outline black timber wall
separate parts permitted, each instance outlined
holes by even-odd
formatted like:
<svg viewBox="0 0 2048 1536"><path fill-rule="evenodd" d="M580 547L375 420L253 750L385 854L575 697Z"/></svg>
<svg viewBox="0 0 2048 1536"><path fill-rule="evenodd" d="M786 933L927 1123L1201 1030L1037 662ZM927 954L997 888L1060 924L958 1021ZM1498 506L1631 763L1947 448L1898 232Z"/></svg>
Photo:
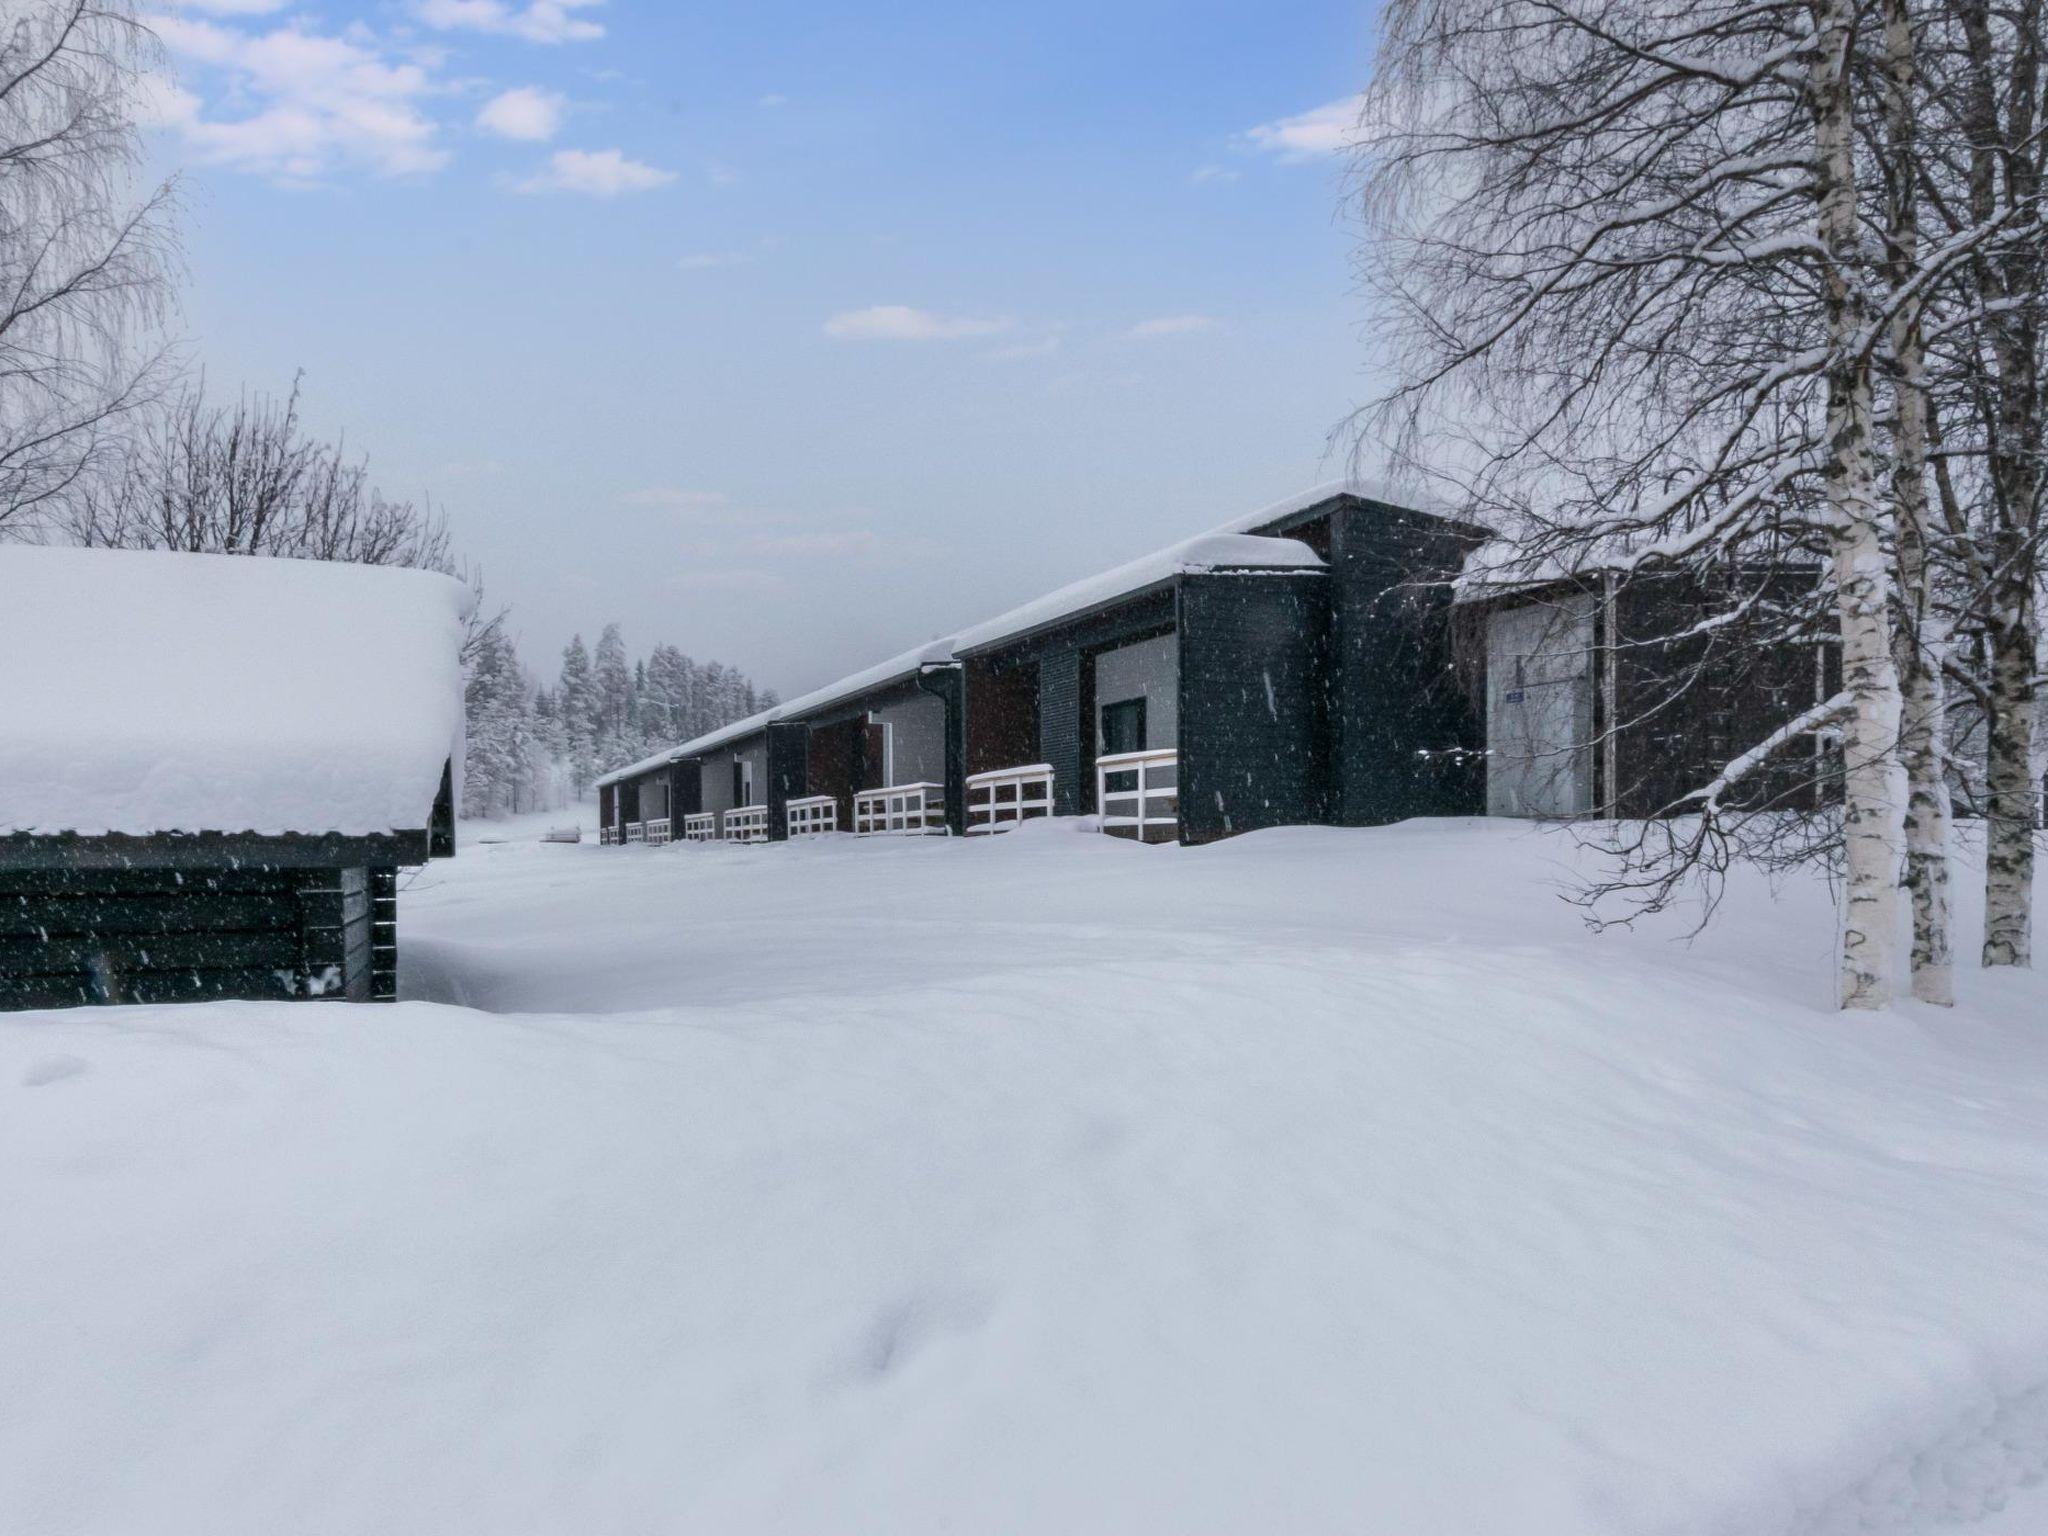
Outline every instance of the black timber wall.
<svg viewBox="0 0 2048 1536"><path fill-rule="evenodd" d="M787 801L808 794L807 726L796 722L776 722L769 725L766 732L767 794L770 840L785 841L788 835Z"/></svg>
<svg viewBox="0 0 2048 1536"><path fill-rule="evenodd" d="M1786 637L1787 615L1812 601L1812 576L1652 572L1618 583L1597 639L1613 675L1612 700L1603 702L1598 729L1614 721L1613 783L1599 782L1596 803L1606 815L1645 817L1667 812L1840 683L1834 649ZM1837 755L1816 753L1814 738L1807 736L1758 770L1727 798L1730 804L1810 809L1833 793Z"/></svg>
<svg viewBox="0 0 2048 1536"><path fill-rule="evenodd" d="M1330 819L1347 826L1377 825L1417 816L1480 815L1485 807L1483 708L1474 701L1453 660L1451 582L1477 538L1473 531L1426 514L1376 503L1352 503L1333 514L1329 554L1334 664L1330 673L1333 765Z"/></svg>
<svg viewBox="0 0 2048 1536"><path fill-rule="evenodd" d="M360 1001L395 997L395 870L361 868L140 868L0 871L0 1008L217 999L327 998Z"/></svg>
<svg viewBox="0 0 2048 1536"><path fill-rule="evenodd" d="M1182 842L1196 843L1263 827L1328 820L1330 740L1328 708L1330 582L1323 573L1242 572L1187 575L1179 582L1179 802Z"/></svg>
<svg viewBox="0 0 2048 1536"><path fill-rule="evenodd" d="M1092 705L1087 696L1081 651L1069 645L1040 656L1038 667L1038 717L1042 758L1054 768L1054 814L1077 815L1086 812L1092 792L1093 764L1086 750L1091 732L1084 730L1084 720L1092 714Z"/></svg>
<svg viewBox="0 0 2048 1536"><path fill-rule="evenodd" d="M700 813L702 806L702 775L699 761L692 759L671 763L667 769L672 838L680 839L683 834L683 817Z"/></svg>

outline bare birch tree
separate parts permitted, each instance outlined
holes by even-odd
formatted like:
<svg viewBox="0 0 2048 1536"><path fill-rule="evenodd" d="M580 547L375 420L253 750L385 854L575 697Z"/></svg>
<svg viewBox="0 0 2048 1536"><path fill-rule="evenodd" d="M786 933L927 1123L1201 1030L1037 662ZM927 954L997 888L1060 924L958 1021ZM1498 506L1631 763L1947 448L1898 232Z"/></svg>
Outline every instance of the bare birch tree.
<svg viewBox="0 0 2048 1536"><path fill-rule="evenodd" d="M1949 854L1951 812L1945 747L1947 622L1937 602L1937 539L1929 497L1929 407L1923 322L1935 290L1924 283L1919 220L1923 173L1920 141L1921 37L1909 0L1883 0L1882 91L1879 173L1885 196L1884 268L1890 312L1886 352L1893 405L1891 500L1896 577L1894 642L1901 692L1900 762L1906 776L1905 883L1913 904L1911 990L1917 999L1942 1007L1954 1003Z"/></svg>
<svg viewBox="0 0 2048 1536"><path fill-rule="evenodd" d="M0 532L28 529L77 487L120 435L125 417L157 387L161 355L142 341L167 302L173 255L170 186L136 193L139 147L132 108L154 41L127 0L13 0L0 9Z"/></svg>
<svg viewBox="0 0 2048 1536"><path fill-rule="evenodd" d="M1530 571L1740 562L1793 571L1808 548L1823 557L1814 592L1830 605L1840 693L1733 754L1717 784L1838 725L1844 919L1839 992L1844 1007L1884 1007L1892 993L1904 831L1901 694L1890 527L1900 498L1924 527L1926 476L1908 463L1880 493L1877 397L1879 354L1900 352L1911 396L1920 295L2000 228L1997 210L1966 213L1928 250L1895 218L1882 257L1866 229L1874 185L1861 136L1882 122L1900 156L1917 155L1913 122L1860 87L1860 53L1887 35L1873 0L1396 0L1387 12L1363 158L1367 282L1382 300L1387 357L1398 378L1366 423L1422 473L1455 456L1451 488L1474 510L1508 527ZM1931 802L1918 820L1917 905L1929 994L1941 993L1940 818ZM1918 632L1911 641L1922 786L1938 751ZM1909 107L1918 88L1909 70L1897 83ZM1675 857L1700 845L1672 839Z"/></svg>
<svg viewBox="0 0 2048 1536"><path fill-rule="evenodd" d="M1994 9L1986 0L1946 0L1957 38L1953 66L1931 97L1958 142L1946 179L1927 178L1937 195L1959 184L1960 197L1933 199L1951 226L1999 227L2002 238L1978 244L1957 277L1960 345L1953 353L1964 438L1974 438L1982 457L1981 505L1957 508L1957 533L1971 546L1976 578L1971 614L1984 636L1986 908L1982 961L1991 966L2030 964L2035 848L2041 802L2035 736L2039 670L2043 521L2043 288L2044 22L2042 0L2021 0Z"/></svg>

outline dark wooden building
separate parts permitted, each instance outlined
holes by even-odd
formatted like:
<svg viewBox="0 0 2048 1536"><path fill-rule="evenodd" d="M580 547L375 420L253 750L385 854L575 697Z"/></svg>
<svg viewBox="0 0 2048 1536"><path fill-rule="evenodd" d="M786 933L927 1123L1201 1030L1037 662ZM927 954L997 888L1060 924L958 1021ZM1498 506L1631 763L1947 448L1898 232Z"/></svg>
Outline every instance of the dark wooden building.
<svg viewBox="0 0 2048 1536"><path fill-rule="evenodd" d="M1492 574L1482 553L1459 588L1460 634L1475 692L1483 692L1487 727L1487 808L1490 814L1542 818L1642 818L1673 812L1737 758L1839 687L1838 656L1822 631L1802 636L1799 613L1811 609L1814 572L1600 570L1535 580ZM1794 742L1743 783L1732 800L1808 809L1829 793L1835 764L1823 740L1811 736Z"/></svg>
<svg viewBox="0 0 2048 1536"><path fill-rule="evenodd" d="M362 1001L395 998L397 871L453 852L463 713L458 651L468 595L459 583L431 573L228 556L4 548L0 562L0 721L0 1006L15 1008L209 999L323 998Z"/></svg>
<svg viewBox="0 0 2048 1536"><path fill-rule="evenodd" d="M1347 485L1326 486L1068 587L599 781L605 840L625 842L717 837L772 840L822 831L986 834L1041 815L1097 815L1105 831L1152 841L1202 842L1263 826L1304 823L1371 825L1413 816L1478 813L1483 803L1483 721L1452 665L1451 584L1482 531ZM760 811L734 819L722 798L735 754L759 757L745 778ZM649 805L696 807L694 819L648 816Z"/></svg>

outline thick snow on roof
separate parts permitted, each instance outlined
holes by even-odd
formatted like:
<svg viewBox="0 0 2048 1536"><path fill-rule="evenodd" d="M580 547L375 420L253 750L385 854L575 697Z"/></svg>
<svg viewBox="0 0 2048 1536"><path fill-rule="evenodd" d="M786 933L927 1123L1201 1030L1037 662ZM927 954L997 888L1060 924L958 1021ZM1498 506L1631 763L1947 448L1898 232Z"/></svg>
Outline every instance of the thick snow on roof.
<svg viewBox="0 0 2048 1536"><path fill-rule="evenodd" d="M1027 632L1137 592L1175 574L1220 569L1300 569L1320 567L1322 562L1304 545L1290 539L1251 536L1252 531L1346 494L1447 516L1446 509L1383 482L1354 478L1327 481L1238 517L1205 534L1054 591L950 638L931 641L780 705L600 776L595 783L605 785L637 777L679 759L697 756L753 734L775 720L795 720L916 674L922 667L945 664L961 652Z"/></svg>
<svg viewBox="0 0 2048 1536"><path fill-rule="evenodd" d="M798 719L913 676L924 666L942 664L952 659L952 643L948 638L931 641L787 702L767 709L598 777L596 784L605 785L637 777L681 759L698 756L759 732L774 721Z"/></svg>
<svg viewBox="0 0 2048 1536"><path fill-rule="evenodd" d="M601 775L593 782L600 787L636 777L683 758L698 756L758 733L782 714L782 706L773 706L677 745L665 748L636 762Z"/></svg>
<svg viewBox="0 0 2048 1536"><path fill-rule="evenodd" d="M0 834L197 832L370 834L427 827L445 763L460 750L463 699L458 652L470 596L461 583L438 573L254 557L0 545Z"/></svg>
<svg viewBox="0 0 2048 1536"><path fill-rule="evenodd" d="M954 659L954 643L949 637L933 640L783 704L776 712L777 719L799 719L916 675L926 666L942 665Z"/></svg>
<svg viewBox="0 0 2048 1536"><path fill-rule="evenodd" d="M1062 588L962 632L954 641L955 652L961 654L1035 631L1144 590L1176 575L1223 569L1319 570L1324 562L1306 545L1294 539L1265 537L1238 532L1217 532L1186 540Z"/></svg>

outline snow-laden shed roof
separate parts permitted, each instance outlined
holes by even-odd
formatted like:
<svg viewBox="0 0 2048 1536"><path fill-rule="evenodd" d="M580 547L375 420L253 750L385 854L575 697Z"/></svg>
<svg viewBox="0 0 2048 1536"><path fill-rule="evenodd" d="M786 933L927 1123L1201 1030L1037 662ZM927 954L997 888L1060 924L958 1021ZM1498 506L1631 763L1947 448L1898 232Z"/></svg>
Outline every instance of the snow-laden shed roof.
<svg viewBox="0 0 2048 1536"><path fill-rule="evenodd" d="M1223 569L1293 571L1320 569L1323 563L1305 544L1291 538L1262 536L1253 532L1348 495L1445 517L1447 510L1380 482L1357 479L1327 481L1237 517L1210 531L1063 587L953 636L933 640L792 700L598 777L601 786L641 776L672 762L701 755L758 733L774 721L799 719L914 676L925 667L947 664L957 656L1019 638L1137 594L1179 575Z"/></svg>
<svg viewBox="0 0 2048 1536"><path fill-rule="evenodd" d="M224 833L369 835L427 828L448 760L459 757L464 715L459 650L471 596L460 582L432 572L258 557L15 546L0 546L0 834Z"/></svg>

